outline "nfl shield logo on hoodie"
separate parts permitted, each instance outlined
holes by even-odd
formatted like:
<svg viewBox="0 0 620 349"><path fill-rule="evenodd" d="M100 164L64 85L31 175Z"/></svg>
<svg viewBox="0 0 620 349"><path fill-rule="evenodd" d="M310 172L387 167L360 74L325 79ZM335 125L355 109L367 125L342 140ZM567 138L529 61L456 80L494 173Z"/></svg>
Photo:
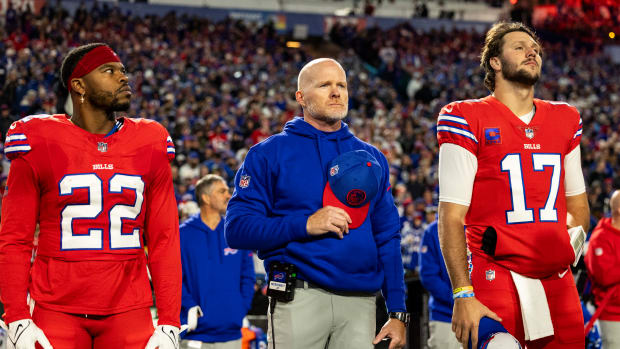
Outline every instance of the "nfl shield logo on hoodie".
<svg viewBox="0 0 620 349"><path fill-rule="evenodd" d="M249 186L250 180L251 177L246 175L242 175L239 182L239 187L243 188L247 188Z"/></svg>

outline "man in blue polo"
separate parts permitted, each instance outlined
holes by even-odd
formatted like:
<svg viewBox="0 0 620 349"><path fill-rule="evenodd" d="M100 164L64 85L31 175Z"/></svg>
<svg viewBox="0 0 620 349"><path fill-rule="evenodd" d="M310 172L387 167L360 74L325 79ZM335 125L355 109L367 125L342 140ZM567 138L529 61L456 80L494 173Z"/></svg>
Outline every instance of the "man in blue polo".
<svg viewBox="0 0 620 349"><path fill-rule="evenodd" d="M222 177L210 174L200 179L196 184L195 195L200 208L200 213L192 216L180 226L181 242L181 255L183 272L181 322L188 324L188 331L182 334L181 348L212 349L241 349L241 334L242 321L250 308L254 292L255 276L251 251L232 249L225 243L223 218L230 196L228 186Z"/></svg>
<svg viewBox="0 0 620 349"><path fill-rule="evenodd" d="M270 280L269 289L294 296L284 300L271 297L268 336L270 349L372 349L374 344L391 337L389 348L402 348L405 344L405 330L408 317L406 312L402 261L400 250L399 217L390 191L389 168L386 158L377 148L356 138L342 120L347 116L348 96L346 75L339 63L332 59L323 58L312 61L302 68L299 74L296 98L303 110L303 117L297 117L285 125L284 130L251 148L235 179L235 190L226 215L226 238L231 247L257 250L270 272L278 265L284 269L272 274L280 280ZM375 292L383 290L390 318L375 338L376 309ZM282 271L297 270L289 274Z"/></svg>

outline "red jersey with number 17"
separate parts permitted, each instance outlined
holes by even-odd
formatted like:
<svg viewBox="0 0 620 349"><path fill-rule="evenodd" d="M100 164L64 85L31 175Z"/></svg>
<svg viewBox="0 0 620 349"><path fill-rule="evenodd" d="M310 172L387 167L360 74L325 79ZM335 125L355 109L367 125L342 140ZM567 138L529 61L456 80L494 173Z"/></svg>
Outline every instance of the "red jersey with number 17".
<svg viewBox="0 0 620 349"><path fill-rule="evenodd" d="M147 270L147 264L154 284L160 324L179 325L181 289L181 273L178 220L169 162L174 156L174 146L165 129L155 121L124 118L116 122L117 131L108 136L92 134L75 125L64 115L39 115L24 118L11 125L5 144L5 153L12 161L2 207L2 220L0 236L0 289L8 322L30 317L26 303L27 291L39 305L56 311L94 315L109 315L152 305L152 296ZM34 263L30 266L34 232L39 223L39 242ZM148 260L144 252L144 246L148 246Z"/></svg>
<svg viewBox="0 0 620 349"><path fill-rule="evenodd" d="M438 118L437 133L439 144L452 143L461 146L476 156L478 167L473 186L472 198L465 221L468 246L473 254L492 255L498 264L525 276L539 278L563 271L574 261L574 256L566 226L567 215L564 179L564 157L580 143L582 129L581 119L577 109L565 103L534 99L535 113L529 124L522 122L512 111L493 96L489 96L482 99L454 102L443 107Z"/></svg>

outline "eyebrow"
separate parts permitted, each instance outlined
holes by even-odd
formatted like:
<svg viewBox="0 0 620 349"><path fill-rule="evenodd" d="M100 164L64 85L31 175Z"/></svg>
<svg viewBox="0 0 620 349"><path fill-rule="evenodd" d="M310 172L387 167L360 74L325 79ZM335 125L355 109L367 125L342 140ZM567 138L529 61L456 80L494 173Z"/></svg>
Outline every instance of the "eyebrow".
<svg viewBox="0 0 620 349"><path fill-rule="evenodd" d="M101 66L100 65L100 69L105 69L109 68L116 69L122 69L120 70L126 69L124 65L122 65L121 63L120 68L115 64L111 63L106 63Z"/></svg>

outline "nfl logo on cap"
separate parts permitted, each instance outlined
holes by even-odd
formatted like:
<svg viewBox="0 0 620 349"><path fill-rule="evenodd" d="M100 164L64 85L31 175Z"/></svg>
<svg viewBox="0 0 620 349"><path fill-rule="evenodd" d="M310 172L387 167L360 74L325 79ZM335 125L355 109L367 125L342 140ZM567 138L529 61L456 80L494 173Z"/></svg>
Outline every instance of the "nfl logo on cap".
<svg viewBox="0 0 620 349"><path fill-rule="evenodd" d="M328 180L323 195L323 206L332 206L342 208L348 213L352 220L349 229L355 229L362 225L366 219L368 212L370 203L378 193L382 177L382 169L375 157L368 152L363 150L357 150L344 153L340 155L331 161L328 167L329 171Z"/></svg>

